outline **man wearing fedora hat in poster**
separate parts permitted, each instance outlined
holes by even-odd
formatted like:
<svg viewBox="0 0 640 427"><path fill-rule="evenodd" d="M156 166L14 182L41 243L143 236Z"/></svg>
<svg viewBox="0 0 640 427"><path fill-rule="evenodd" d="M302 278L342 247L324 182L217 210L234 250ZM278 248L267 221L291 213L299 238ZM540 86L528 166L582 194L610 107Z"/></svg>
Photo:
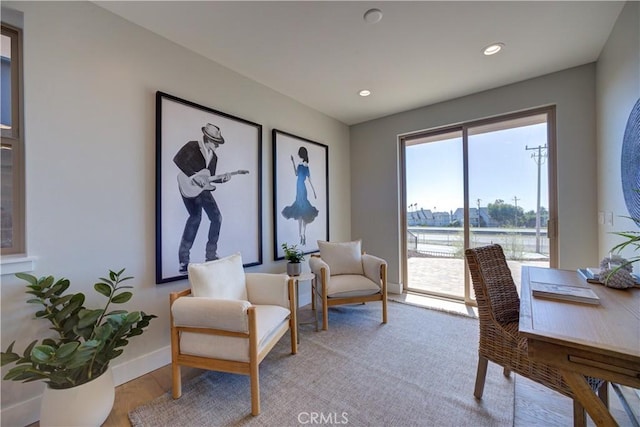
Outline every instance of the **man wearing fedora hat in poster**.
<svg viewBox="0 0 640 427"><path fill-rule="evenodd" d="M230 180L231 176L238 173L249 173L245 171L240 171L216 175L217 157L215 150L225 141L218 126L208 123L201 128L203 135L201 140L187 142L177 153L173 160L180 170L178 181L183 201L189 215L186 221L179 248L179 273L186 273L190 257L190 251L196 237L201 220L202 210L206 213L210 223L205 251L205 257L207 261L217 259L217 249L222 220L222 216L213 194L216 184L224 183Z"/></svg>

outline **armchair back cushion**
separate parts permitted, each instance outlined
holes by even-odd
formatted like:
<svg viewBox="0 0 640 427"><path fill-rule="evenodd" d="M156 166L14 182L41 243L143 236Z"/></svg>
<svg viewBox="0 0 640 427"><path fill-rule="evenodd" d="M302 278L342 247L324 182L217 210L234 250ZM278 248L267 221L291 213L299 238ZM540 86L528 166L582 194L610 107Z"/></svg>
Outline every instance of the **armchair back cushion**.
<svg viewBox="0 0 640 427"><path fill-rule="evenodd" d="M335 242L318 241L318 246L320 250L320 255L322 259L329 267L332 275L354 274L359 275L363 275L361 240L349 242Z"/></svg>
<svg viewBox="0 0 640 427"><path fill-rule="evenodd" d="M188 274L193 296L219 299L242 300L247 300L247 294L245 282L245 275L241 255L237 253L230 256L202 263L190 263L188 267Z"/></svg>

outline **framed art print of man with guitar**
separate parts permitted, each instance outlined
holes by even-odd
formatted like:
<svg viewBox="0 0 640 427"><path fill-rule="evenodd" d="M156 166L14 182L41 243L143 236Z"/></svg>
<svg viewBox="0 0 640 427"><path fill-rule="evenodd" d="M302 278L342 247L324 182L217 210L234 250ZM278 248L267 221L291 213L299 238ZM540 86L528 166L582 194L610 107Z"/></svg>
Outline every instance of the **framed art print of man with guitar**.
<svg viewBox="0 0 640 427"><path fill-rule="evenodd" d="M210 122L201 128L202 136L200 140L189 141L181 147L172 160L179 169L178 178L178 188L188 215L180 242L178 254L180 273L186 273L190 257L190 253L200 225L203 211L205 212L210 222L205 250L205 261L218 259L218 242L222 221L222 215L213 193L216 189L216 184L223 184L227 182L235 175L248 174L249 170L238 170L216 175L217 161L216 149L226 142L219 127Z"/></svg>

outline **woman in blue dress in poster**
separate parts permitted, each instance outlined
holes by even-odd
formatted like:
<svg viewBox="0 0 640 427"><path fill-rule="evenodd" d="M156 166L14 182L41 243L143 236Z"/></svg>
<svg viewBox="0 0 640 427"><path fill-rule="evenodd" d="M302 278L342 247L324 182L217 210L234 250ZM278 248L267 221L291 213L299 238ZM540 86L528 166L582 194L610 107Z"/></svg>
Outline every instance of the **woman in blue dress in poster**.
<svg viewBox="0 0 640 427"><path fill-rule="evenodd" d="M291 159L294 171L297 178L296 185L296 198L293 204L285 207L282 211L282 215L288 219L294 219L298 221L298 229L300 237L300 245L306 245L306 228L307 224L312 222L317 216L319 212L315 207L311 205L307 197L306 181L308 181L313 193L315 199L317 198L315 190L311 181L310 172L308 164L309 162L307 149L304 147L299 147L298 154L302 161L296 166L292 155Z"/></svg>

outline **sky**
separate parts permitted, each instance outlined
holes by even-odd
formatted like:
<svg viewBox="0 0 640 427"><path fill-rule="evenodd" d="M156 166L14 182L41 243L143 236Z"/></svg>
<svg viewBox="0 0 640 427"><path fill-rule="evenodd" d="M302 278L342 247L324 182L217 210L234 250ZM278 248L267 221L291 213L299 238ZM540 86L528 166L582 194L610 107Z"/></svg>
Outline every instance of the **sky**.
<svg viewBox="0 0 640 427"><path fill-rule="evenodd" d="M478 207L478 198L483 208L501 198L505 203L522 207L525 212L537 209L538 167L536 160L538 151L525 149L546 145L546 123L538 124L469 136L469 181L470 207ZM418 209L430 209L437 212L455 210L463 207L463 176L462 137L435 142L431 142L407 147L406 160L407 205L417 204ZM548 208L548 160L543 156L543 162L541 166L541 206ZM541 150L544 156L547 150ZM416 210L414 205L410 210Z"/></svg>

